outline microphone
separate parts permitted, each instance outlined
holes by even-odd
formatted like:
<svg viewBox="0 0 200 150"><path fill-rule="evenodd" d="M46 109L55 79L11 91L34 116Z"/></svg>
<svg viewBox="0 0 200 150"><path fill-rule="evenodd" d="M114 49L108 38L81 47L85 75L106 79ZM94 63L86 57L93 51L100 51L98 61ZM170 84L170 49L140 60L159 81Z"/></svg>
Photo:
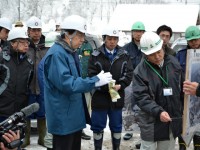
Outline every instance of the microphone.
<svg viewBox="0 0 200 150"><path fill-rule="evenodd" d="M39 104L38 103L34 103L30 105L22 109L21 108L21 112L23 112L25 116L25 117L29 116L33 113L38 111L39 109Z"/></svg>
<svg viewBox="0 0 200 150"><path fill-rule="evenodd" d="M39 109L39 105L38 103L34 103L30 105L20 110L21 111L14 114L7 119L1 123L0 124L0 128L1 126L6 127L12 124L16 124L23 120L24 118L32 114L33 113L38 111Z"/></svg>

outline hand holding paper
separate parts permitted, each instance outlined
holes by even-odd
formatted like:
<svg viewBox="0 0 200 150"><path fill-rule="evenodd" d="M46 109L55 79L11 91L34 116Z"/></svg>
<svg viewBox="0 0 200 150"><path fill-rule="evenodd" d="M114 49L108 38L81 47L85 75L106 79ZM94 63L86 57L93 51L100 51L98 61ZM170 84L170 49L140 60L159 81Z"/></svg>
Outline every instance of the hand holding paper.
<svg viewBox="0 0 200 150"><path fill-rule="evenodd" d="M118 92L114 89L115 85L116 80L115 82L115 80L111 80L111 82L109 84L109 91L112 101L113 102L117 102L117 99L121 98Z"/></svg>

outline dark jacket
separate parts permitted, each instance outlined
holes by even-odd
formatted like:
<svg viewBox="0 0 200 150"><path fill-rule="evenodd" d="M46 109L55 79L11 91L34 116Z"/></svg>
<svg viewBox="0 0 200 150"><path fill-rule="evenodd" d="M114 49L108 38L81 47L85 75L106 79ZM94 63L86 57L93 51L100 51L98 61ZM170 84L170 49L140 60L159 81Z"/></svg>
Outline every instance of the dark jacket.
<svg viewBox="0 0 200 150"><path fill-rule="evenodd" d="M130 57L127 52L123 49L121 49L118 47L116 47L117 53L112 62L111 63L109 59L105 54L105 45L102 45L99 49L94 51L91 56L89 60L88 69L88 75L91 77L96 75L102 71L103 69L105 73L106 72L110 72L112 75L112 79L116 80L116 84L120 84L122 88L118 91L121 97L121 98L116 101L118 102L112 102L111 99L109 92L108 85L105 85L95 90L95 91L92 97L92 109L96 109L121 108L124 106L124 89L131 83L133 71L132 64Z"/></svg>
<svg viewBox="0 0 200 150"><path fill-rule="evenodd" d="M34 94L38 95L40 94L40 90L38 82L38 67L39 63L46 53L48 49L46 48L45 47L45 37L43 36L41 36L41 38L37 46L31 41L29 48L29 51L27 53L32 60L33 60L34 66L34 72L33 79L30 86L31 93Z"/></svg>
<svg viewBox="0 0 200 150"><path fill-rule="evenodd" d="M30 82L32 78L33 68L33 63L31 59L25 54L22 54L15 52L11 49L7 49L9 50L3 50L0 54L0 115L6 117L7 117L20 110L28 105L28 90Z"/></svg>
<svg viewBox="0 0 200 150"><path fill-rule="evenodd" d="M182 68L184 74L185 76L186 64L187 50L188 49L182 49L184 50L180 50L176 55L176 59L177 58Z"/></svg>
<svg viewBox="0 0 200 150"><path fill-rule="evenodd" d="M134 69L135 69L137 65L138 65L141 60L143 55L141 51L142 50L138 48L138 46L133 42L135 41L133 41L129 43L124 46L123 49L125 49L127 51L130 56L132 62L133 68Z"/></svg>
<svg viewBox="0 0 200 150"><path fill-rule="evenodd" d="M200 97L200 82L199 84L196 91L196 96Z"/></svg>
<svg viewBox="0 0 200 150"><path fill-rule="evenodd" d="M158 141L169 140L169 128L171 128L174 138L180 135L182 131L182 115L183 109L182 105L183 99L182 85L183 81L182 71L181 67L175 57L169 55L165 55L163 68L159 68L157 65L154 65L149 62L163 78L167 80L168 76L168 86L166 86L156 73L145 63L145 59L141 61L134 71L133 80L133 94L135 98L137 104L141 109L137 117L141 131L141 138L146 141ZM172 119L172 122L166 123L160 121L160 115L162 111L166 111ZM174 95L168 96L163 96L163 89L166 87L171 87Z"/></svg>
<svg viewBox="0 0 200 150"><path fill-rule="evenodd" d="M165 52L165 53L169 55L176 56L176 52L167 45L163 48Z"/></svg>
<svg viewBox="0 0 200 150"><path fill-rule="evenodd" d="M7 47L8 49L9 45L9 42L7 41L1 40L0 43L0 52L5 48L3 47Z"/></svg>

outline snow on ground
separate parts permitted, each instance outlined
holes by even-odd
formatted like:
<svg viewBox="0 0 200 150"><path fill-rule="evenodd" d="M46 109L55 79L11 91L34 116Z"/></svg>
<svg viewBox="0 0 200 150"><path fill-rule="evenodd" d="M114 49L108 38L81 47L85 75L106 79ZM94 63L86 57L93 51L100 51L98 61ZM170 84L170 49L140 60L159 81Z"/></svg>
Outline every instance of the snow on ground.
<svg viewBox="0 0 200 150"><path fill-rule="evenodd" d="M121 140L121 145L120 149L123 150L136 150L135 145L139 140L139 131L135 131L132 139L128 141ZM104 137L103 146L103 150L112 150L112 146L111 141L110 142L111 137L109 129L109 127L107 127L104 131ZM28 150L45 150L47 149L41 146L37 145L37 135L33 134L31 137L31 145L25 148ZM82 150L93 150L94 148L93 143L93 139L89 140L82 140ZM88 125L86 129L83 130L89 135L92 136L92 131L91 131L89 126ZM193 149L192 142L190 146L188 149L188 150L192 150ZM176 141L176 150L178 150L178 145ZM122 138L123 136L126 133L122 133Z"/></svg>

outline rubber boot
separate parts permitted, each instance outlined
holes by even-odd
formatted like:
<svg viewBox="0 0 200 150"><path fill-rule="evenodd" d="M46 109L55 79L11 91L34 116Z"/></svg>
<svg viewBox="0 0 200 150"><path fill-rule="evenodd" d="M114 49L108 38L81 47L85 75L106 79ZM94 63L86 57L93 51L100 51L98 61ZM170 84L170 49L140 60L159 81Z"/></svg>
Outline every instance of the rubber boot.
<svg viewBox="0 0 200 150"><path fill-rule="evenodd" d="M42 119L37 119L37 127L39 136L38 140L38 144L45 147L44 142L44 138L46 134L46 119L44 118Z"/></svg>
<svg viewBox="0 0 200 150"><path fill-rule="evenodd" d="M91 136L90 136L86 134L85 134L84 130L82 130L81 139L88 140L92 139L91 138Z"/></svg>
<svg viewBox="0 0 200 150"><path fill-rule="evenodd" d="M49 148L49 150L52 149L53 145L52 140L53 142L53 135L49 133L48 132L47 130L45 137L44 138L44 143L45 147Z"/></svg>
<svg viewBox="0 0 200 150"><path fill-rule="evenodd" d="M186 150L186 144L181 136L179 138L178 136L179 149L180 150Z"/></svg>
<svg viewBox="0 0 200 150"><path fill-rule="evenodd" d="M122 133L111 133L112 141L113 150L120 150L121 134Z"/></svg>
<svg viewBox="0 0 200 150"><path fill-rule="evenodd" d="M21 147L24 148L29 145L30 145L30 139L31 125L30 120L27 120L27 125L25 131L25 138L23 140L23 145L22 143Z"/></svg>
<svg viewBox="0 0 200 150"><path fill-rule="evenodd" d="M195 134L193 138L194 150L200 150L200 136L196 135Z"/></svg>
<svg viewBox="0 0 200 150"><path fill-rule="evenodd" d="M95 150L102 150L103 136L103 132L98 133L94 133L93 131L94 144Z"/></svg>

